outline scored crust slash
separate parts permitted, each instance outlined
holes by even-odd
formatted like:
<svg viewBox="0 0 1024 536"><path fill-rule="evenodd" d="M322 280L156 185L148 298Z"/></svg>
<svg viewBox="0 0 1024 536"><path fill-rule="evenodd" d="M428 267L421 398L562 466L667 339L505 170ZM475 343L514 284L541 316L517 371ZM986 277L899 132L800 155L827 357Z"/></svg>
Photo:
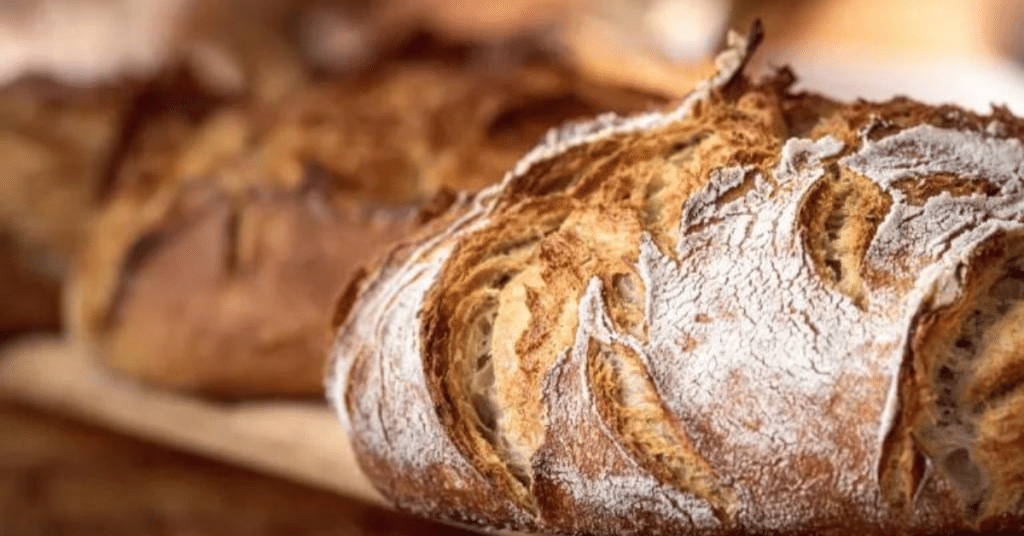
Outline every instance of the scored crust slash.
<svg viewBox="0 0 1024 536"><path fill-rule="evenodd" d="M672 109L624 118L608 115L553 131L496 186L452 204L441 226L401 245L348 291L340 307L329 392L363 469L382 493L403 509L480 528L572 534L876 533L1019 527L1024 507L1024 363L1018 318L1024 317L1024 123L999 107L985 117L952 106L932 107L901 98L882 103L841 104L822 96L793 92L788 70L755 82L741 73L758 32L749 40L734 36L716 74Z"/></svg>

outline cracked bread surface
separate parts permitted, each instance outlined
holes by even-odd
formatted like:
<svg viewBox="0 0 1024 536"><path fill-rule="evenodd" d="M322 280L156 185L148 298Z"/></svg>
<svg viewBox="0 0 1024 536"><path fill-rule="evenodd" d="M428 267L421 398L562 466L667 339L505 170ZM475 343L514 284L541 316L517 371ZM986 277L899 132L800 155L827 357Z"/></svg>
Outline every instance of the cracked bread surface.
<svg viewBox="0 0 1024 536"><path fill-rule="evenodd" d="M998 107L988 116L906 100L846 104L788 90L794 78L785 70L756 83L741 75L748 44L740 41L720 61L720 72L673 109L626 118L607 116L554 131L495 187L456 203L443 224L400 247L351 287L337 314L338 331L327 388L367 476L400 508L475 528L563 534L910 533L1018 527L1024 506L1024 424L1019 416L1024 363L1016 319L1024 316L1024 145L1024 123Z"/></svg>

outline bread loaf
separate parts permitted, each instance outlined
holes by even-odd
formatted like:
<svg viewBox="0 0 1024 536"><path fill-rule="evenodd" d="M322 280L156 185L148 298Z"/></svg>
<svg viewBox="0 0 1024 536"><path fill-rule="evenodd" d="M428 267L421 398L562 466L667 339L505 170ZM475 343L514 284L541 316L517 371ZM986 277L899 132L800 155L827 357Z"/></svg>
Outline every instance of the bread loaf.
<svg viewBox="0 0 1024 536"><path fill-rule="evenodd" d="M122 162L113 198L98 217L76 271L69 312L77 336L89 342L105 362L120 371L154 384L220 396L320 395L329 334L331 305L357 266L453 202L455 189L476 189L498 181L503 171L551 125L606 109L635 112L663 102L660 97L593 83L551 60L490 70L475 65L472 50L439 48L386 64L373 76L325 80L297 91L277 104L240 104L222 107L193 127L144 127Z"/></svg>
<svg viewBox="0 0 1024 536"><path fill-rule="evenodd" d="M399 508L476 528L564 534L898 533L1019 527L1024 509L1024 349L1018 326L1024 310L1024 123L999 107L986 117L952 106L930 107L901 97L885 103L843 103L790 90L793 77L785 69L756 83L741 73L751 44L740 39L720 59L720 71L672 110L623 118L611 114L556 130L512 168L501 184L452 207L448 226L397 248L338 301L338 330L327 388L365 473Z"/></svg>

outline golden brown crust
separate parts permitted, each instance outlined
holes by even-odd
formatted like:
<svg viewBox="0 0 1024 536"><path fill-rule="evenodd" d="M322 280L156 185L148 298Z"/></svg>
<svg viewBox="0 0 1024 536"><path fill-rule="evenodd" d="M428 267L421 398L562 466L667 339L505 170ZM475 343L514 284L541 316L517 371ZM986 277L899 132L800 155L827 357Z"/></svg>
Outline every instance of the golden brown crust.
<svg viewBox="0 0 1024 536"><path fill-rule="evenodd" d="M842 105L817 96L789 93L790 76L783 73L760 83L720 75L673 111L567 127L523 158L501 185L468 200L446 226L395 252L347 296L339 327L329 391L363 465L382 492L401 507L476 526L567 534L810 533L929 532L968 528L1004 528L1021 521L1024 487L1015 446L1021 436L1014 410L1024 367L1017 361L1016 317L1024 316L1019 282L1024 195L1022 122L998 108L989 116L902 100ZM978 358L957 357L958 326L970 326ZM972 310L984 310L985 324L971 324Z"/></svg>

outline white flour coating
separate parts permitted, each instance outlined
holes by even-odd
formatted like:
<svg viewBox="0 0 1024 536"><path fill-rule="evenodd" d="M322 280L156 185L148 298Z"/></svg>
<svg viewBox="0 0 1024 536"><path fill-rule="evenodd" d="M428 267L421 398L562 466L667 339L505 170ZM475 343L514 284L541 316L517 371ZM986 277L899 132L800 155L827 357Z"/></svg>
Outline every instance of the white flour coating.
<svg viewBox="0 0 1024 536"><path fill-rule="evenodd" d="M818 141L790 140L786 145L775 177L778 189L762 176L740 167L722 170L684 205L678 246L671 256L660 251L648 237L642 238L639 268L647 290L646 309L650 342L641 349L660 393L672 393L663 400L714 467L727 468L722 475L749 510L738 516L760 527L784 527L787 521L776 514L813 501L821 486L806 480L800 489L783 490L778 464L802 455L830 461L832 472L821 475L853 500L874 503L871 460L856 466L865 453L846 451L836 430L862 438L860 444L872 444L878 430L864 416L840 411L817 419L835 393L837 379L877 376L898 346L900 332L887 316L862 312L846 297L825 287L806 258L796 225L798 205L809 187L824 174L818 160L840 152L843 144L829 137ZM881 408L885 393L856 390L860 382L852 382L843 405L868 400L868 407ZM735 199L720 204L720 197L742 186L746 180L754 181ZM724 439L726 447L709 446Z"/></svg>
<svg viewBox="0 0 1024 536"><path fill-rule="evenodd" d="M399 329L406 329L398 335L411 339L407 342L418 353L421 347L418 318L425 292L434 284L451 253L453 247L442 244L448 237L471 231L483 223L481 217L497 189L491 186L470 199L461 193L451 209L456 211L466 206L465 213L446 228L445 232L432 236L414 250L402 265L395 266L387 262L362 291L364 305L351 312L360 320L346 323L338 334L332 348L330 369L325 380L325 392L328 400L337 411L343 429L350 435L354 433L353 425L345 408L345 395L350 370L354 363L357 352L372 344L370 351L375 351L383 331L390 329L388 324L398 322ZM412 296L405 290L408 285L423 291ZM411 297L419 298L410 302Z"/></svg>
<svg viewBox="0 0 1024 536"><path fill-rule="evenodd" d="M637 498L645 498L642 502L644 508L657 510L661 519L675 520L677 526L704 529L720 526L709 503L693 495L663 485L638 464L616 439L616 435L599 416L594 396L587 379L587 351L591 339L607 344L618 343L630 348L644 358L642 343L632 336L615 332L602 296L602 284L597 277L591 279L579 305L578 319L579 325L573 347L568 350L568 360L563 360L551 370L550 375L564 374L566 368L579 375L578 381L570 384L579 388L576 392L557 391L548 380L543 395L547 406L549 426L556 426L566 430L578 430L593 423L600 428L602 434L613 444L618 463L606 465L627 465L629 471L604 473L600 479L589 478L576 467L559 460L559 478L578 503L586 506L587 510L611 512L617 517L628 516L636 509Z"/></svg>
<svg viewBox="0 0 1024 536"><path fill-rule="evenodd" d="M704 421L706 438L688 427L698 445L726 438L729 448L703 448L714 465L744 476L734 483L744 505L756 505L763 513L785 511L803 491L812 495L819 487L809 480L782 494L770 468L781 460L805 455L833 461L834 474L821 474L846 496L872 505L877 499L876 467L878 443L891 426L897 373L905 352L913 317L925 301L935 306L951 302L961 293L955 270L985 238L1000 229L1020 229L1024 208L1024 190L1019 163L1024 161L1024 150L1018 140L992 140L981 135L920 126L871 143L840 162L875 181L893 200L893 207L868 249L871 261L881 268L917 277L915 288L898 303L878 299L864 312L842 295L826 288L812 269L797 232L798 203L823 172L817 161L840 152L842 145L834 139L788 141L775 174L778 192L769 181L742 168L719 169L709 184L684 204L675 259L661 252L647 236L642 238L639 266L647 291L646 317L651 341L641 352L660 391L673 414L690 423ZM928 199L922 207L911 206L893 183L901 179L939 173L986 180L999 186L998 195L953 197L944 193ZM815 420L843 378L856 380L843 395L848 407L880 408L875 419L846 410ZM854 430L875 453L845 452L836 430ZM873 375L892 387L886 392L856 391L857 385L871 385ZM784 526L786 520L749 511L760 526ZM743 194L724 204L717 200L743 186ZM909 265L895 262L909 257L920 261ZM682 341L696 341L688 353Z"/></svg>
<svg viewBox="0 0 1024 536"><path fill-rule="evenodd" d="M417 247L402 264L385 266L364 288L360 306L353 309L351 318L342 326L332 350L332 366L326 380L326 393L346 432L364 447L381 457L396 461L402 470L413 471L440 464L452 467L451 476L475 473L469 463L462 459L437 417L427 385L422 362L423 346L419 316L427 293L434 286L453 250L450 239L475 230L487 223L483 216L498 189L491 187L470 198L459 197L454 207L466 207L463 215L455 219L443 232L433 236ZM351 369L360 352L367 352L370 363L364 396L355 397L353 408L346 408L345 400Z"/></svg>
<svg viewBox="0 0 1024 536"><path fill-rule="evenodd" d="M744 182L751 168L739 167L713 170L707 186L691 195L683 205L681 223L687 227L680 230L683 235L689 234L691 228L706 225L724 216L718 213L721 209L718 202L726 193L740 187Z"/></svg>
<svg viewBox="0 0 1024 536"><path fill-rule="evenodd" d="M445 464L459 462L445 432L438 422L427 389L421 356L420 323L417 318L423 298L442 270L451 248L444 248L430 260L395 275L397 284L360 311L360 317L368 321L349 323L354 329L365 328L357 336L362 340L379 342L369 365L365 389L378 395L357 397L353 401L352 413L363 415L357 428L347 417L342 419L348 433L372 450L394 456L412 469L421 469L440 462ZM354 359L341 357L337 362L336 378L347 378ZM331 391L337 407L343 407L343 383L338 383Z"/></svg>
<svg viewBox="0 0 1024 536"><path fill-rule="evenodd" d="M977 133L943 129L925 125L905 130L876 142L868 141L859 152L843 159L841 163L878 183L894 199L893 208L882 223L864 261L883 270L890 259L901 256L916 264L909 267L914 274L924 265L933 263L948 253L951 259L961 259L972 250L980 240L999 229L1017 228L1024 217L1024 184L1021 180L1024 150L1019 140L989 138ZM953 197L946 193L930 198L920 207L907 204L905 195L893 184L902 179L922 177L937 174L949 174L964 178L984 180L998 187L996 195L973 194L968 196Z"/></svg>

